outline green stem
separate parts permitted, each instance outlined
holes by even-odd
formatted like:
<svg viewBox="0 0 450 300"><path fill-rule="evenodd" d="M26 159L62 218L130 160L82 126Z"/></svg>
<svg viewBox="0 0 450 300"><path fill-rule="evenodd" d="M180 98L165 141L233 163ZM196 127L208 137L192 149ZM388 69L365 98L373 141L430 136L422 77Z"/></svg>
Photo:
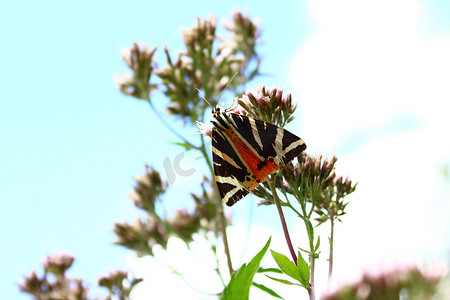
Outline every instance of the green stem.
<svg viewBox="0 0 450 300"><path fill-rule="evenodd" d="M315 199L315 194L313 189L311 192L311 200L312 204L310 209L307 214L306 196L302 196L298 199L301 206L303 215L299 215L304 222L308 236L310 248L309 254L310 262L310 287L308 291L309 296L310 300L315 300L315 281L314 277L315 273L315 260L316 256L314 244L314 231L312 226L310 220L313 209L314 211ZM312 228L311 232L309 228Z"/></svg>
<svg viewBox="0 0 450 300"><path fill-rule="evenodd" d="M283 230L287 244L291 254L293 260L295 264L296 266L297 264L297 257L293 247L292 244L287 227L285 219L280 202L280 199L279 199L277 194L275 188L274 180L272 180L268 178L267 181L271 190L273 198L277 208L280 218L282 225Z"/></svg>
<svg viewBox="0 0 450 300"><path fill-rule="evenodd" d="M298 211L289 203L287 203L286 206L287 206L297 214L297 216L303 219L303 215L301 215L299 211Z"/></svg>
<svg viewBox="0 0 450 300"><path fill-rule="evenodd" d="M227 259L227 263L230 276L233 272L233 268L232 265L230 252L228 242L226 230L226 220L223 208L223 204L222 203L219 199L219 197L216 197L217 201L216 202L216 209L218 213L219 217L219 224L222 236L222 240L224 245L224 251L226 255Z"/></svg>
<svg viewBox="0 0 450 300"><path fill-rule="evenodd" d="M333 267L333 263L334 239L334 216L332 211L331 210L330 217L330 221L331 225L330 232L330 241L329 260L329 266L328 279L327 288L329 289L331 283Z"/></svg>
<svg viewBox="0 0 450 300"><path fill-rule="evenodd" d="M310 274L310 288L308 291L309 296L310 300L315 300L315 286L314 279L315 261L315 253L313 253L312 255L311 253L311 257Z"/></svg>

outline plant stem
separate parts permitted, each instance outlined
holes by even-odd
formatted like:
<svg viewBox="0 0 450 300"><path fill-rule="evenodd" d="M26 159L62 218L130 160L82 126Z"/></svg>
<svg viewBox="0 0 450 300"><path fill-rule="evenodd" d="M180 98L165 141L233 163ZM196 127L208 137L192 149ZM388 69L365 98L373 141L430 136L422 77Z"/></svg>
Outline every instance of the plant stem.
<svg viewBox="0 0 450 300"><path fill-rule="evenodd" d="M315 263L315 259L314 254L315 256L314 252L311 256L310 275L310 288L308 291L309 296L310 300L315 300L315 288L314 277Z"/></svg>
<svg viewBox="0 0 450 300"><path fill-rule="evenodd" d="M222 240L224 245L224 251L226 255L227 259L227 263L230 275L233 273L233 269L231 259L228 242L226 230L226 221L223 209L223 205L219 198L220 197L215 198L219 200L216 201L216 207L219 217L219 224L222 236Z"/></svg>
<svg viewBox="0 0 450 300"><path fill-rule="evenodd" d="M291 254L293 260L295 264L296 266L297 264L297 257L293 247L292 244L289 234L284 216L280 202L280 200L276 192L275 187L274 181L268 178L267 181L271 190L273 198L277 208L279 214L283 229L286 241Z"/></svg>
<svg viewBox="0 0 450 300"><path fill-rule="evenodd" d="M331 288L330 287L332 277L333 263L333 254L334 244L333 246L334 240L334 216L332 211L331 210L330 217L330 221L331 225L330 232L330 242L329 261L329 269L328 276L327 289Z"/></svg>

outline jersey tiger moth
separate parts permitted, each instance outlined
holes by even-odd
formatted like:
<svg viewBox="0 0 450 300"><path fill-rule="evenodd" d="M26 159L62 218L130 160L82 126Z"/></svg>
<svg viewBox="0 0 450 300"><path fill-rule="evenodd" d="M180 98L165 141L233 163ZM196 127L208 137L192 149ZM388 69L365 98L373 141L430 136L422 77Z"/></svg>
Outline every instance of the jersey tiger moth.
<svg viewBox="0 0 450 300"><path fill-rule="evenodd" d="M302 139L284 129L273 124L250 117L229 112L221 112L219 108L214 108L212 123L212 141L213 163L216 183L222 200L226 205L231 206L254 189L270 175L278 171L280 167L288 163L306 149L306 145Z"/></svg>

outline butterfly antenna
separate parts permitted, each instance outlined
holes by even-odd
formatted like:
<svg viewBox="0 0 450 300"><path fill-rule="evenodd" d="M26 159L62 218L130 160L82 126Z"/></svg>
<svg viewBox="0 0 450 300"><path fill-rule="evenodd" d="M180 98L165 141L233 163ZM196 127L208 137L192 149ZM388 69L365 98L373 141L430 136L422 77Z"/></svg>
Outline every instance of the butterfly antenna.
<svg viewBox="0 0 450 300"><path fill-rule="evenodd" d="M223 94L228 88L231 83L238 73L239 72L236 72L229 81L226 86L221 92L218 98L217 102L219 102L220 99Z"/></svg>
<svg viewBox="0 0 450 300"><path fill-rule="evenodd" d="M213 107L207 99L203 96L202 95L203 100L211 107ZM201 91L197 88L196 89L201 95Z"/></svg>

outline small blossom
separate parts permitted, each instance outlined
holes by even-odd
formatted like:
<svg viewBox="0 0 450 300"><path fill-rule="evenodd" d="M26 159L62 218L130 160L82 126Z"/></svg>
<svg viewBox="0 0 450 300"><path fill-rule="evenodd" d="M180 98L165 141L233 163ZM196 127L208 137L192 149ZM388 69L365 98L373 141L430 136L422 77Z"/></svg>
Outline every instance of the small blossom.
<svg viewBox="0 0 450 300"><path fill-rule="evenodd" d="M322 160L322 155L312 156L304 152L298 157L298 164L293 165L293 167L285 168L284 171L289 185L300 187L317 189L319 191L326 189L332 179L336 175L333 175L334 167L337 158L333 157L331 160L325 159Z"/></svg>
<svg viewBox="0 0 450 300"><path fill-rule="evenodd" d="M48 288L50 284L47 280L46 278L39 278L37 274L33 271L29 276L25 276L25 280L23 283L19 283L20 291L32 295L38 295L40 294L42 289L48 289L46 290L50 289Z"/></svg>
<svg viewBox="0 0 450 300"><path fill-rule="evenodd" d="M56 275L60 275L65 273L67 269L69 269L72 265L74 261L74 257L72 255L65 253L60 253L48 256L46 260L42 263L44 267L47 271Z"/></svg>
<svg viewBox="0 0 450 300"><path fill-rule="evenodd" d="M153 255L153 247L156 245L161 245L165 250L169 238L169 234L164 224L154 215L149 215L146 223L137 218L131 225L125 222L116 223L113 230L118 237L115 243L137 252L139 256L148 255Z"/></svg>
<svg viewBox="0 0 450 300"><path fill-rule="evenodd" d="M353 184L351 180L347 177L345 180L341 175L337 176L334 172L330 175L330 179L327 179L328 182L326 190L321 193L316 202L314 210L319 217L315 219L317 220L319 225L331 218L332 222L336 219L338 219L346 213L345 209L348 203L349 202L344 202L344 198L348 195L354 192L357 184Z"/></svg>
<svg viewBox="0 0 450 300"><path fill-rule="evenodd" d="M130 294L135 285L139 283L144 280L141 278L135 278L129 279L128 271L118 270L114 270L107 276L103 276L99 278L98 283L99 286L109 289L109 299L113 299L113 296L115 296L119 299L129 299Z"/></svg>
<svg viewBox="0 0 450 300"><path fill-rule="evenodd" d="M88 295L89 289L83 285L83 281L79 279L70 278L66 275L66 271L71 267L74 261L74 257L72 255L64 253L58 253L60 254L51 255L42 263L44 270L43 275L39 276L36 272L32 272L29 276L25 276L25 281L19 284L20 290L23 292L33 296L33 299L88 299Z"/></svg>
<svg viewBox="0 0 450 300"><path fill-rule="evenodd" d="M196 120L196 124L201 134L208 136L212 138L212 130L211 126L201 122L197 121Z"/></svg>
<svg viewBox="0 0 450 300"><path fill-rule="evenodd" d="M132 71L132 74L127 74L115 76L115 82L119 89L124 94L129 95L139 99L148 100L151 92L154 87L150 83L150 78L153 71L156 66L153 61L153 57L156 50L156 47L150 51L145 44L140 45L135 42L132 47L123 51L123 58L124 60Z"/></svg>
<svg viewBox="0 0 450 300"><path fill-rule="evenodd" d="M110 288L114 285L116 285L126 279L128 275L128 272L121 270L114 270L107 276L103 276L99 278L98 283L99 286Z"/></svg>
<svg viewBox="0 0 450 300"><path fill-rule="evenodd" d="M249 115L256 118L282 127L294 119L293 113L296 107L289 92L286 96L283 96L283 90L275 88L268 88L262 85L255 91L248 91L241 97L237 99L239 105L232 111L240 114Z"/></svg>
<svg viewBox="0 0 450 300"><path fill-rule="evenodd" d="M134 203L138 208L145 210L148 212L154 212L155 208L155 204L161 195L166 192L167 186L167 182L162 180L159 172L155 170L150 166L146 165L146 173L142 176L136 178L136 184L134 188L134 192L128 194L128 196Z"/></svg>
<svg viewBox="0 0 450 300"><path fill-rule="evenodd" d="M216 17L213 15L211 15L210 19L205 20L197 19L197 24L190 28L186 29L182 29L182 38L186 46L187 50L187 55L191 57L195 57L198 52L203 52L203 49L212 49L212 45L216 37L215 33L216 27Z"/></svg>
<svg viewBox="0 0 450 300"><path fill-rule="evenodd" d="M267 206L273 204L273 202L272 202L267 199L260 199L257 203L258 208L260 206Z"/></svg>
<svg viewBox="0 0 450 300"><path fill-rule="evenodd" d="M259 21L255 22L248 17L244 15L238 11L234 11L232 14L233 23L224 23L224 27L231 32L231 37L227 44L224 45L224 48L232 49L233 53L241 53L248 61L257 56L255 47L260 37L261 33L259 29Z"/></svg>

